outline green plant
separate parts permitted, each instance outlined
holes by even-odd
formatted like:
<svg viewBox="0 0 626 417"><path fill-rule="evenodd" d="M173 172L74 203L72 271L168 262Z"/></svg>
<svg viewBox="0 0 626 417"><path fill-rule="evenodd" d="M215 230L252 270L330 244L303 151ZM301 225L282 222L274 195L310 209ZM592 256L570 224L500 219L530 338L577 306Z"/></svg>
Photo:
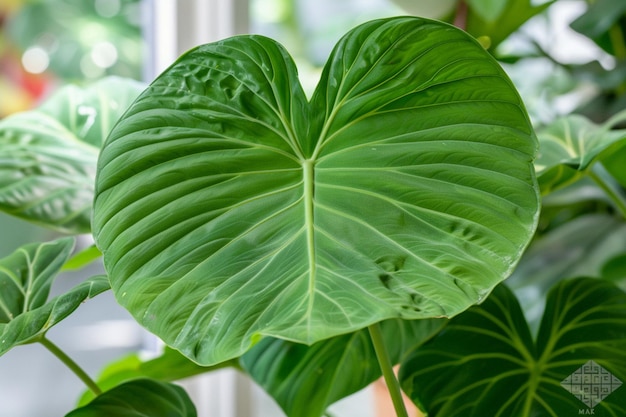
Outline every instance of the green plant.
<svg viewBox="0 0 626 417"><path fill-rule="evenodd" d="M2 351L23 343L42 342L78 373L91 389L68 416L153 415L192 416L196 414L185 393L170 383L176 379L228 366L238 368L260 383L290 416L321 416L330 404L385 376L399 417L407 414L400 397L400 385L416 404L434 416L552 416L576 413L585 406L559 384L586 361L593 360L625 382L626 294L608 279L562 279L585 275L620 280L624 275L616 263L626 252L626 241L595 259L601 273L554 273L538 284L531 279L546 252L535 250L555 235L561 244L576 243L562 238L563 229L590 215L623 227L623 159L626 136L609 122L602 127L574 116L537 131L542 150L534 166L538 142L519 95L495 59L472 37L448 24L411 17L371 21L352 30L337 44L310 99L305 96L288 53L276 42L260 36L240 36L192 49L178 60L135 98L111 129L99 155L92 215L73 203L63 215L39 209L31 218L71 232L86 230L69 228L67 219L93 217L93 235L102 253L109 280L96 276L68 294L46 302L50 282L70 257L71 239L27 246L0 262ZM161 357L145 362L132 355L115 364L95 383L45 337L46 330L76 308L79 302L107 288L109 282L118 301L169 346ZM52 149L74 149L76 141L53 140L44 146L31 146L37 134L8 119L0 123L2 146L12 145L0 172L1 185L17 184L28 189L32 166L24 173L25 160L38 160ZM537 337L531 336L535 325L525 292L539 288L549 295ZM619 416L625 412L624 396L613 395L590 407L596 415ZM575 187L587 186L589 177L596 182L592 199L566 194ZM500 283L511 274L532 238L534 242L510 280L516 294ZM17 201L8 211L27 214L30 200ZM92 249L75 265L90 261L99 253ZM544 212L539 219L539 193L544 195ZM165 402L143 398L147 390ZM400 363L399 382L390 366ZM74 203L74 193L60 192ZM76 170L72 161L62 166Z"/></svg>

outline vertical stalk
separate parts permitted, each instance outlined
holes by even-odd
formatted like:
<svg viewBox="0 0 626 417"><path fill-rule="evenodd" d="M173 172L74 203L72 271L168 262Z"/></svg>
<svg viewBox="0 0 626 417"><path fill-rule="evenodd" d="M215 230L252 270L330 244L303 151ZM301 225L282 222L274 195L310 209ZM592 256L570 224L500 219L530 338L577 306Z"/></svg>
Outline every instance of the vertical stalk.
<svg viewBox="0 0 626 417"><path fill-rule="evenodd" d="M387 349L385 345L379 323L377 323L368 327L369 332L383 376L389 391L397 417L408 417L408 413L404 403L399 382L393 370L393 366L390 359Z"/></svg>
<svg viewBox="0 0 626 417"><path fill-rule="evenodd" d="M98 386L76 362L69 357L66 353L44 336L38 341L44 346L73 372L77 377L83 381L90 390L97 396L101 394L102 390Z"/></svg>

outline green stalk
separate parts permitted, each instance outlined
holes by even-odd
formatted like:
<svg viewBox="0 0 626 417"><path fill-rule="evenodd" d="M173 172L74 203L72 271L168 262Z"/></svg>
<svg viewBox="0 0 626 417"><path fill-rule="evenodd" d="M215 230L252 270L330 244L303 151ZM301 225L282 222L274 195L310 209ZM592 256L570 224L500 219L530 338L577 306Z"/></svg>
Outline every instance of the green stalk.
<svg viewBox="0 0 626 417"><path fill-rule="evenodd" d="M405 406L399 382L393 370L393 366L390 359L387 349L385 345L380 327L381 326L377 323L368 327L369 332L383 376L389 391L397 417L408 417L408 413Z"/></svg>
<svg viewBox="0 0 626 417"><path fill-rule="evenodd" d="M44 336L38 341L44 346L73 372L77 377L83 381L90 390L97 396L103 393L102 391L98 386L77 363L70 358L66 353Z"/></svg>
<svg viewBox="0 0 626 417"><path fill-rule="evenodd" d="M589 176L607 195L614 203L617 208L621 214L626 220L626 200L607 182L602 178L602 176L598 174L591 169L586 172Z"/></svg>

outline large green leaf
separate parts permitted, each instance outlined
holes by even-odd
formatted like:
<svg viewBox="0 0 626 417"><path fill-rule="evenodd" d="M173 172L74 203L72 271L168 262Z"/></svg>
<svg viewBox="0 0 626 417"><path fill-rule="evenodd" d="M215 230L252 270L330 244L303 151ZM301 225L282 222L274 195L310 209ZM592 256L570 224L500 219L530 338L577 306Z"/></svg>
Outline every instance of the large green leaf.
<svg viewBox="0 0 626 417"><path fill-rule="evenodd" d="M380 366L368 330L363 330L321 341L309 346L272 338L265 338L240 358L244 370L277 401L287 415L301 417L320 417L329 405L367 386L381 376ZM382 322L380 326L389 351L390 360L395 364L401 361L405 353L411 351L431 337L447 323L446 319L405 320L395 319Z"/></svg>
<svg viewBox="0 0 626 417"><path fill-rule="evenodd" d="M16 114L0 121L0 210L27 220L68 233L89 232L97 156L100 148L113 125L144 87L139 82L113 77L108 77L84 89L76 86L66 86L54 94L38 109Z"/></svg>
<svg viewBox="0 0 626 417"><path fill-rule="evenodd" d="M476 416L557 417L582 414L616 417L626 415L626 395L620 381L626 381L626 294L614 285L604 280L582 278L561 282L550 291L545 312L536 341L533 340L518 303L511 291L503 286L498 287L482 305L474 307L456 318L434 339L421 347L402 365L400 378L404 390L433 417ZM597 370L596 376L604 374L602 381L593 380L594 388L585 384L592 376L580 377L585 370L584 366ZM581 378L580 389L592 391L585 397L578 391L579 399L570 392L572 378ZM597 404L596 391L607 392L618 389ZM604 372L595 366L600 364Z"/></svg>
<svg viewBox="0 0 626 417"><path fill-rule="evenodd" d="M624 112L602 125L596 125L585 117L577 115L571 115L560 119L538 132L540 144L540 153L536 161L537 174L542 193L546 194L556 189L571 183L581 178L593 163L604 156L603 152L609 154L616 148L623 146L626 142L626 130L611 130L614 124L624 118Z"/></svg>
<svg viewBox="0 0 626 417"><path fill-rule="evenodd" d="M353 29L335 47L310 102L306 100L291 58L278 43L261 36L241 36L198 47L181 57L142 94L112 131L99 158L93 230L118 300L145 326L168 343L202 364L214 364L240 355L265 335L309 344L390 318L412 319L453 316L484 297L510 273L533 233L539 205L532 164L537 144L519 96L502 69L474 39L449 24L409 17L373 21Z"/></svg>
<svg viewBox="0 0 626 417"><path fill-rule="evenodd" d="M74 244L73 238L64 238L53 242L28 244L20 248L6 258L0 259L0 356L16 345L35 342L50 328L65 318L87 299L92 297L109 288L108 280L104 277L95 277L80 284L65 294L47 300L52 282L70 255Z"/></svg>
<svg viewBox="0 0 626 417"><path fill-rule="evenodd" d="M190 417L197 417L195 407L185 390L179 386L172 384L149 379L138 379L127 382L101 394L88 404L69 413L65 417Z"/></svg>

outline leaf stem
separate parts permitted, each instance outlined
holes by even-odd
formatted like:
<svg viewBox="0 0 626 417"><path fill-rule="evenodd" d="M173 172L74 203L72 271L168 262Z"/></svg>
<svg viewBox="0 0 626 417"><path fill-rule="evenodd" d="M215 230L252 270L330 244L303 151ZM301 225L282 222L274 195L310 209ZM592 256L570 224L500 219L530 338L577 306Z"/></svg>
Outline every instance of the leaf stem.
<svg viewBox="0 0 626 417"><path fill-rule="evenodd" d="M621 214L626 220L626 201L623 196L618 193L611 184L604 179L601 172L596 172L596 169L604 168L600 164L596 164L593 169L587 170L587 174L607 195L615 205Z"/></svg>
<svg viewBox="0 0 626 417"><path fill-rule="evenodd" d="M79 365L62 350L52 342L44 336L38 341L44 346L73 372L77 377L83 381L86 385L96 396L102 394L102 390L100 388Z"/></svg>
<svg viewBox="0 0 626 417"><path fill-rule="evenodd" d="M387 349L385 345L379 323L376 323L368 327L369 332L383 376L389 391L397 417L408 417L408 413L403 400L402 393L399 382L393 370L393 368Z"/></svg>

